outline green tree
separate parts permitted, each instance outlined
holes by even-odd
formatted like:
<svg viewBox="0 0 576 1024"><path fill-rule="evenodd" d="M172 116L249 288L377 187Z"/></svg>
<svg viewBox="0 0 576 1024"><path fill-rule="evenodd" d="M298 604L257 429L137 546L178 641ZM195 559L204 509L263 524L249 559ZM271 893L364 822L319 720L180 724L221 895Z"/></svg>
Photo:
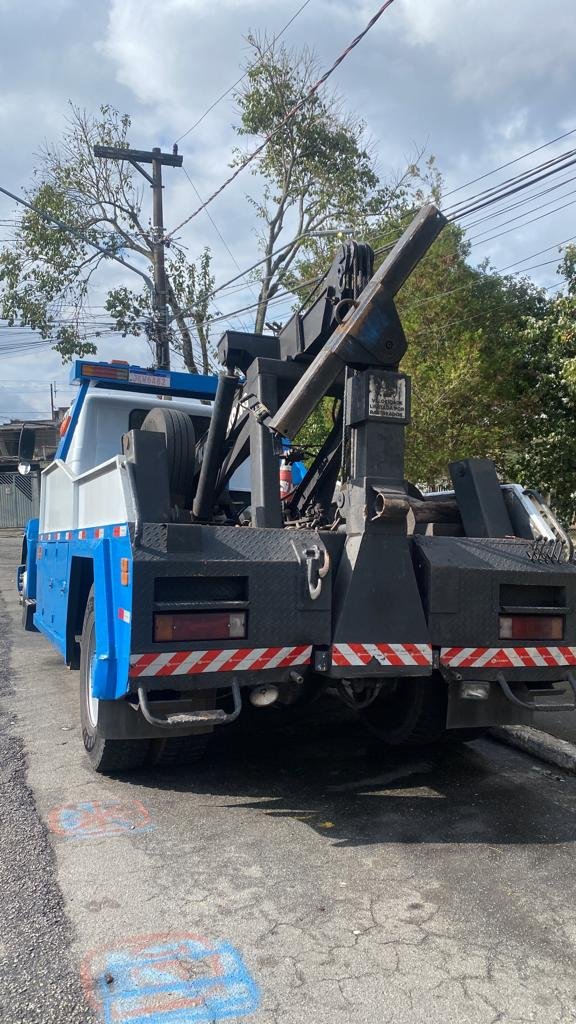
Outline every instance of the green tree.
<svg viewBox="0 0 576 1024"><path fill-rule="evenodd" d="M505 476L519 470L518 453L525 440L535 403L533 393L533 371L527 359L526 329L533 324L535 333L550 306L544 292L527 279L497 274L488 263L476 268L469 264L470 247L461 229L453 223L447 227L397 295L397 304L409 345L401 367L412 376L412 422L407 432L406 469L408 478L429 488L449 483L448 463L466 456L490 456ZM367 239L377 251L399 236L416 209L405 206L403 214L384 218L368 232ZM306 280L325 272L330 261L325 252L299 267ZM435 199L439 199L439 183L431 166L430 189ZM320 417L311 421L317 444ZM302 443L308 443L307 428L303 431Z"/></svg>
<svg viewBox="0 0 576 1024"><path fill-rule="evenodd" d="M569 247L558 269L566 280L566 291L549 302L544 316L527 318L521 340L523 347L524 375L527 382L519 408L520 425L517 448L510 461L510 468L525 484L550 494L553 507L566 522L572 523L576 516L576 247Z"/></svg>
<svg viewBox="0 0 576 1024"><path fill-rule="evenodd" d="M408 431L406 465L408 478L432 486L448 480L448 463L462 457L492 457L500 471L506 474L518 444L522 417L522 397L529 387L524 362L523 330L528 319L539 320L548 305L544 293L528 280L496 273L488 263L476 268L469 265L469 247L460 228L450 224L402 289L397 300L408 342L408 351L401 365L413 378L412 423Z"/></svg>
<svg viewBox="0 0 576 1024"><path fill-rule="evenodd" d="M44 146L33 184L26 195L36 210L52 216L78 230L84 237L66 232L29 209L18 217L13 242L0 252L0 316L11 324L32 327L66 359L96 352L94 340L106 332L98 326L90 307L91 288L106 257L91 247L90 241L125 259L132 254L150 274L153 250L150 221L143 214L144 191L139 175L127 161L99 160L93 156L92 145L99 143L129 150L130 116L105 105L97 118L73 106L59 146ZM172 347L181 354L189 371L207 370L211 362L209 335L209 302L214 283L210 270L210 251L205 250L195 265L176 243L167 250L168 302L172 317ZM150 290L141 281L137 288L122 286L108 289L104 303L116 331L152 339L154 331Z"/></svg>
<svg viewBox="0 0 576 1024"><path fill-rule="evenodd" d="M269 304L280 289L292 282L297 258L318 251L317 233L353 224L362 228L370 215L393 209L403 200L418 169L412 163L392 183L382 183L377 173L371 145L364 122L355 114L346 111L339 96L324 87L310 98L282 130L276 134L253 165L253 172L263 183L261 197L249 199L262 225L258 241L265 260L262 273L254 276L260 283L255 329L259 334L264 328ZM248 40L252 50L244 85L236 96L240 117L236 130L241 137L262 140L281 122L291 108L306 97L321 72L314 51L307 49L295 50L276 44L267 37L250 34ZM245 155L238 148L232 165L241 164Z"/></svg>

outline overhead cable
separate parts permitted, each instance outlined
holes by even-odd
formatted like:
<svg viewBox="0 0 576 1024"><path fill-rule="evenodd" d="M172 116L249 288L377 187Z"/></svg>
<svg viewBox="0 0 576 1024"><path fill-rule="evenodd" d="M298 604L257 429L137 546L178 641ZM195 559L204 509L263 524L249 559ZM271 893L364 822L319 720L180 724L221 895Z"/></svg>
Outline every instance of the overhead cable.
<svg viewBox="0 0 576 1024"><path fill-rule="evenodd" d="M484 190L465 202L449 207L444 211L452 220L468 215L526 188L531 187L535 184L574 165L576 161L576 149L564 153L558 157L543 163L521 174L508 179L489 189Z"/></svg>
<svg viewBox="0 0 576 1024"><path fill-rule="evenodd" d="M378 10L365 27L350 43L341 53L326 72L317 80L302 99L292 106L285 116L264 139L262 143L245 158L225 181L195 210L171 231L166 237L170 238L193 219L227 188L252 161L263 152L275 136L284 129L291 120L320 89L336 69L362 40L389 7L393 4L395 0L385 0Z"/></svg>
<svg viewBox="0 0 576 1024"><path fill-rule="evenodd" d="M252 69L256 67L268 56L272 53L275 44L292 24L300 14L309 4L311 0L305 0L284 26L273 38L269 47L265 49L263 56L257 61L252 64L241 77L223 92L185 132L176 139L174 144L176 145L189 135L223 99L231 93L247 76Z"/></svg>
<svg viewBox="0 0 576 1024"><path fill-rule="evenodd" d="M575 204L576 200L572 201L531 219L526 221L520 225L507 229L482 240L481 236L484 232L477 236L474 236L469 240L471 243L484 244L509 233L525 227L531 224L554 214L566 208Z"/></svg>
<svg viewBox="0 0 576 1024"><path fill-rule="evenodd" d="M89 238L79 229L64 222L40 209L33 204L21 197L0 186L0 192L13 200L29 209L42 219L54 224L61 229L78 237L106 257L111 259L119 263L126 268L134 272L144 279L150 290L153 290L153 285L151 279L141 270L110 251L104 248Z"/></svg>
<svg viewBox="0 0 576 1024"><path fill-rule="evenodd" d="M444 199L504 169L517 163L559 141L576 133L576 128L570 130L523 154L518 157L506 162L459 186L446 193Z"/></svg>

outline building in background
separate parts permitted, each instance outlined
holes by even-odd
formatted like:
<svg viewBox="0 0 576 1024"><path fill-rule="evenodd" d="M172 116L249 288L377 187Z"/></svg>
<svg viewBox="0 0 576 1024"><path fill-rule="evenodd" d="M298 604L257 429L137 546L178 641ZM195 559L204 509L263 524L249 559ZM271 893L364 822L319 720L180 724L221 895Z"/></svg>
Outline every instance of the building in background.
<svg viewBox="0 0 576 1024"><path fill-rule="evenodd" d="M40 476L41 470L52 461L59 441L59 426L67 409L57 409L52 420L33 421L36 433L35 460L32 464L30 473L24 476L18 472L18 447L21 429L30 422L15 420L0 426L0 528L23 528L28 520L38 515L39 510Z"/></svg>

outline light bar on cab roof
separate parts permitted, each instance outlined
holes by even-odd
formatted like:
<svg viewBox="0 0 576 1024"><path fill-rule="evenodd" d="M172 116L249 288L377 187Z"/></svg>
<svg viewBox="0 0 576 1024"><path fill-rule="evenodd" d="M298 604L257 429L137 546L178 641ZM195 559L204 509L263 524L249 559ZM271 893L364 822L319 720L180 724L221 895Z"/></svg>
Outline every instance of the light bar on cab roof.
<svg viewBox="0 0 576 1024"><path fill-rule="evenodd" d="M75 360L71 369L70 382L85 385L108 387L129 391L152 394L167 392L174 396L199 398L205 400L214 400L217 386L217 375L198 375L184 372L142 367L119 361L104 362L89 360Z"/></svg>
<svg viewBox="0 0 576 1024"><path fill-rule="evenodd" d="M80 366L80 378L100 379L129 380L129 369L128 365L118 365L102 363L80 362L82 363L76 364Z"/></svg>

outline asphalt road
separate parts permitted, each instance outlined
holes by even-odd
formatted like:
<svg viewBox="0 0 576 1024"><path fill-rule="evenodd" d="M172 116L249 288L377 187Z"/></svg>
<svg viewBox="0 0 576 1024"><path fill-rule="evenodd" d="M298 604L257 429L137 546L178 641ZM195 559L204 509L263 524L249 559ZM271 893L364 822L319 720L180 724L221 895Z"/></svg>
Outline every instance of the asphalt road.
<svg viewBox="0 0 576 1024"><path fill-rule="evenodd" d="M177 1024L243 1020L260 1024L504 1024L576 1022L575 897L576 779L487 739L440 754L392 755L375 748L355 720L326 701L309 718L288 724L274 715L219 735L207 760L196 769L153 771L115 781L92 774L84 757L78 728L77 679L40 635L21 633L13 583L18 542L0 536L0 618L3 638L1 708L0 953L0 1018L4 1024L46 1024L98 1020L111 1024Z"/></svg>

